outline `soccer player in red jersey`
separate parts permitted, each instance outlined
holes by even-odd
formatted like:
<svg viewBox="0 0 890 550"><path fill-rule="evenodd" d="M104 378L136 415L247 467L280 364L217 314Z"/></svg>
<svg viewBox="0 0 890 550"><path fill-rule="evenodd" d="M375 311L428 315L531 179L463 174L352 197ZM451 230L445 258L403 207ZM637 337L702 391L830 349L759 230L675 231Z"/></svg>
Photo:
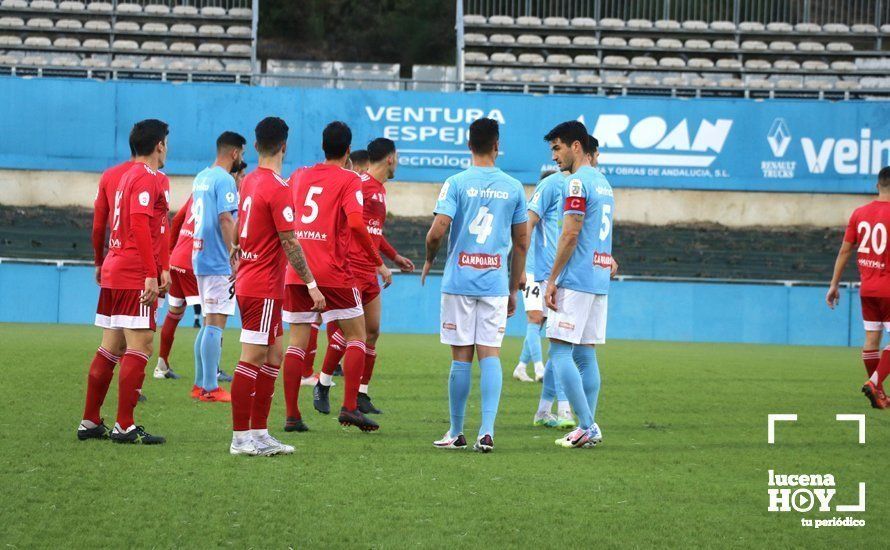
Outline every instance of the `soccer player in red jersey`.
<svg viewBox="0 0 890 550"><path fill-rule="evenodd" d="M363 195L363 214L367 231L377 249L391 260L406 274L415 270L411 260L398 254L385 238L383 232L386 216L386 192L385 185L394 175L398 162L395 142L386 138L377 138L369 143L367 151L370 163L368 170L361 175ZM379 337L381 313L380 285L378 281L376 265L369 262L367 256L357 240L353 240L348 250L350 267L360 290L365 319L366 339L366 352L365 363L357 400L359 410L365 414L381 414L380 410L375 407L367 392L376 360L376 343ZM331 378L344 353L345 337L333 322L328 326L329 340L319 384L325 387L316 392L319 401L313 403L317 409L329 411L328 389L332 383ZM383 281L387 287L390 281Z"/></svg>
<svg viewBox="0 0 890 550"><path fill-rule="evenodd" d="M294 213L291 191L286 180L279 176L287 146L288 127L282 119L268 116L257 125L255 147L259 155L259 167L245 177L241 187L238 220L232 270L236 277L235 292L242 319L241 343L242 351L231 387L233 433L230 454L261 455L288 454L294 451L293 446L283 444L268 433L267 422L276 380L281 363L281 347L275 343L282 334L281 306L284 297L285 263L311 287L307 293L308 309L322 311L326 302L318 289L299 242L294 233Z"/></svg>
<svg viewBox="0 0 890 550"><path fill-rule="evenodd" d="M861 389L874 408L883 409L890 407L890 402L883 391L883 382L890 372L890 345L879 351L883 330L890 330L890 253L888 249L888 229L890 225L890 167L883 167L878 175L877 189L879 194L876 200L858 208L851 215L835 265L833 275L826 298L829 307L834 308L840 300L839 285L844 269L855 248L858 268L861 280L860 295L865 334L865 341L862 352L862 358L869 378Z"/></svg>
<svg viewBox="0 0 890 550"><path fill-rule="evenodd" d="M388 281L392 275L380 258L366 228L363 216L363 196L361 179L356 173L344 167L348 164L352 133L344 122L334 121L323 130L322 143L326 161L296 172L291 180L296 208L294 227L317 281L305 281L293 270L287 270L287 288L283 319L290 324L290 338L286 356L286 395L287 411L286 428L290 431L305 431L297 405L298 382L295 375L304 358L312 323L318 322L319 314L313 309L309 291L320 290L326 302L321 318L325 323L337 321L345 336L344 372L345 376L344 400L339 417L340 424L356 426L364 431L375 431L379 426L358 410L356 401L365 361L365 325L361 295L349 266L348 253L351 240L356 240L374 269Z"/></svg>
<svg viewBox="0 0 890 550"><path fill-rule="evenodd" d="M165 231L169 207L166 177L158 171L166 160L168 125L162 121L150 119L135 124L130 134L130 146L134 153L134 163L121 178L115 196L108 255L103 262L100 277L101 287L96 316L96 325L104 328L103 341L116 350L125 347L119 379L117 421L110 434L99 414L118 359L103 345L91 363L84 416L78 430L78 439L109 439L121 443L157 444L166 442L163 437L151 435L135 424L133 416L145 372L146 363L151 354L155 327L154 315L160 290L169 284L169 257Z"/></svg>
<svg viewBox="0 0 890 550"><path fill-rule="evenodd" d="M370 162L369 150L351 150L349 157L349 164L345 167L360 175L364 175L369 170L371 161Z"/></svg>

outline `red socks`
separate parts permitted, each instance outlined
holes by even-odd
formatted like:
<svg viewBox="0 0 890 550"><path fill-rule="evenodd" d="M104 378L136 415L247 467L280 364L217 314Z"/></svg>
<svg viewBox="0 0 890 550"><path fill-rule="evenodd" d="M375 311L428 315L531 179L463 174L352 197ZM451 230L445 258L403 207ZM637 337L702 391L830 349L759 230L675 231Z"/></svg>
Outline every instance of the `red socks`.
<svg viewBox="0 0 890 550"><path fill-rule="evenodd" d="M160 337L160 343L158 356L166 362L168 362L169 353L172 347L177 327L183 316L183 313L175 314L168 311L163 324Z"/></svg>
<svg viewBox="0 0 890 550"><path fill-rule="evenodd" d="M376 359L376 351L374 347L366 346L365 349L365 357L363 374L361 380L361 385L368 385L371 379Z"/></svg>
<svg viewBox="0 0 890 550"><path fill-rule="evenodd" d="M363 342L359 340L353 340L346 343L344 357L343 369L344 373L344 398L343 405L347 410L352 411L357 408L357 396L364 368L365 360L365 346Z"/></svg>
<svg viewBox="0 0 890 550"><path fill-rule="evenodd" d="M117 418L117 423L124 431L134 424L133 414L138 401L138 391L142 386L145 375L145 367L149 358L146 354L137 350L128 349L121 360L121 365L119 379L119 388Z"/></svg>
<svg viewBox="0 0 890 550"><path fill-rule="evenodd" d="M881 352L877 350L862 350L862 358L865 368L867 372L867 376L870 378L876 369L879 363Z"/></svg>
<svg viewBox="0 0 890 550"><path fill-rule="evenodd" d="M114 367L120 359L103 348L99 347L92 361L89 369L85 408L82 418L98 425L101 421L100 412L113 376Z"/></svg>
<svg viewBox="0 0 890 550"><path fill-rule="evenodd" d="M322 370L325 374L332 375L344 356L346 343L345 339L341 330L335 324L331 323L328 326L328 346L325 355Z"/></svg>
<svg viewBox="0 0 890 550"><path fill-rule="evenodd" d="M270 412L272 400L274 394L275 384L280 369L280 365L272 365L264 363L260 368L255 383L255 390L251 414L250 427L255 430L262 429L267 429L267 420Z"/></svg>
<svg viewBox="0 0 890 550"><path fill-rule="evenodd" d="M882 350L879 363L875 372L871 377L872 380L877 379L876 386L878 387L882 387L884 381L890 372L890 346L887 346Z"/></svg>
<svg viewBox="0 0 890 550"><path fill-rule="evenodd" d="M253 406L255 387L259 371L259 368L246 362L240 361L235 369L230 391L231 395L233 426L233 431L246 431L250 429L251 414Z"/></svg>
<svg viewBox="0 0 890 550"><path fill-rule="evenodd" d="M304 360L306 353L302 349L291 346L287 348L284 360L284 370L283 377L286 411L286 417L291 418L300 419L301 415L298 404L298 400L301 383L301 377L303 374Z"/></svg>
<svg viewBox="0 0 890 550"><path fill-rule="evenodd" d="M303 364L302 377L309 377L313 375L314 371L314 363L316 355L319 325L313 323L311 326L310 338L305 352L305 356Z"/></svg>

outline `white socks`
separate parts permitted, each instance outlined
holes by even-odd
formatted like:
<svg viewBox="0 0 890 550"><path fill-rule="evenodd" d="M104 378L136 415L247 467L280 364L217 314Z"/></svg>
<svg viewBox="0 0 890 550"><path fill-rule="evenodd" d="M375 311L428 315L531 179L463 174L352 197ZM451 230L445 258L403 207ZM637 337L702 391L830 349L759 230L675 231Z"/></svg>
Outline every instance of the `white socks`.
<svg viewBox="0 0 890 550"><path fill-rule="evenodd" d="M366 384L361 384L359 387L359 393L362 393L367 394L368 392L368 385Z"/></svg>
<svg viewBox="0 0 890 550"><path fill-rule="evenodd" d="M537 416L541 416L545 414L550 413L552 406L553 402L548 400L542 399L539 402L539 404L537 412Z"/></svg>
<svg viewBox="0 0 890 550"><path fill-rule="evenodd" d="M319 375L319 382L324 386L331 386L332 384L332 376L327 374L323 372L322 371Z"/></svg>
<svg viewBox="0 0 890 550"><path fill-rule="evenodd" d="M563 416L567 416L571 414L571 409L569 401L558 401L558 415Z"/></svg>

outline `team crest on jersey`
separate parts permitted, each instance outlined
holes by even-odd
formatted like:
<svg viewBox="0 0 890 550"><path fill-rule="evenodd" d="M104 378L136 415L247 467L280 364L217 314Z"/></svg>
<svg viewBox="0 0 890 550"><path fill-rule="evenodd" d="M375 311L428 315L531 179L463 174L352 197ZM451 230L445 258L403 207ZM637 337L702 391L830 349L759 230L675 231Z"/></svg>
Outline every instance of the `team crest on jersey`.
<svg viewBox="0 0 890 550"><path fill-rule="evenodd" d="M150 196L148 192L144 191L138 195L138 201L140 205L144 206L148 206L150 201Z"/></svg>
<svg viewBox="0 0 890 550"><path fill-rule="evenodd" d="M284 218L288 223L292 223L294 220L294 214L293 209L289 206L288 206L283 209L282 214Z"/></svg>
<svg viewBox="0 0 890 550"><path fill-rule="evenodd" d="M361 191L356 191L355 196L356 194L356 199L359 205L363 205L363 195Z"/></svg>
<svg viewBox="0 0 890 550"><path fill-rule="evenodd" d="M438 198L439 201L443 200L446 198L448 190L450 186L450 182L446 181L443 185L440 191Z"/></svg>
<svg viewBox="0 0 890 550"><path fill-rule="evenodd" d="M460 252L458 259L458 265L461 267L467 267L484 270L491 269L501 269L501 256L497 254L471 253Z"/></svg>
<svg viewBox="0 0 890 550"><path fill-rule="evenodd" d="M581 180L576 178L570 181L569 190L569 195L574 197L578 197L582 196L583 186Z"/></svg>
<svg viewBox="0 0 890 550"><path fill-rule="evenodd" d="M604 268L610 269L613 263L612 255L606 253L594 252L593 266Z"/></svg>
<svg viewBox="0 0 890 550"><path fill-rule="evenodd" d="M170 199L170 194L168 190L165 190L164 192L165 200L169 207Z"/></svg>

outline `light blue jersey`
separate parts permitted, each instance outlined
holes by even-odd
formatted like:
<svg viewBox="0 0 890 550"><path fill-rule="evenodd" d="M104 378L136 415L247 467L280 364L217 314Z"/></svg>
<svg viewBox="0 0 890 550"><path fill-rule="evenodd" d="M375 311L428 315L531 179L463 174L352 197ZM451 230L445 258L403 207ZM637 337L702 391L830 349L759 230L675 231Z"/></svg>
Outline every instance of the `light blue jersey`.
<svg viewBox="0 0 890 550"><path fill-rule="evenodd" d="M236 214L238 207L238 195L235 181L232 175L218 165L202 170L195 178L193 185L193 212L195 219L193 259L193 270L196 275L231 275L228 251L223 241L219 224L219 215L225 212Z"/></svg>
<svg viewBox="0 0 890 550"><path fill-rule="evenodd" d="M528 222L526 201L522 183L495 167L482 167L472 166L466 170L448 178L441 189L435 210L435 214L443 214L452 218L446 263L442 289L444 293L468 296L509 296L508 271L508 256L512 247L512 225Z"/></svg>
<svg viewBox="0 0 890 550"><path fill-rule="evenodd" d="M595 294L608 294L612 261L612 223L614 211L614 201L612 188L604 176L593 167L585 166L574 173L566 177L562 193L565 198L563 205L563 215L580 214L584 216L583 224L578 240L577 247L557 280L557 286L574 290Z"/></svg>
<svg viewBox="0 0 890 550"><path fill-rule="evenodd" d="M530 237L530 241L528 251L526 257L525 272L529 274L534 274L535 270L535 252L534 254L535 246L535 238L533 233ZM527 281L530 283L533 281Z"/></svg>
<svg viewBox="0 0 890 550"><path fill-rule="evenodd" d="M534 254L536 261L534 265L535 271L525 270L534 273L535 282L545 281L549 278L555 257L560 228L560 219L562 190L565 180L564 176L558 172L548 176L539 182L528 205L528 210L534 212L540 219L532 234L532 240L533 244L530 249Z"/></svg>

